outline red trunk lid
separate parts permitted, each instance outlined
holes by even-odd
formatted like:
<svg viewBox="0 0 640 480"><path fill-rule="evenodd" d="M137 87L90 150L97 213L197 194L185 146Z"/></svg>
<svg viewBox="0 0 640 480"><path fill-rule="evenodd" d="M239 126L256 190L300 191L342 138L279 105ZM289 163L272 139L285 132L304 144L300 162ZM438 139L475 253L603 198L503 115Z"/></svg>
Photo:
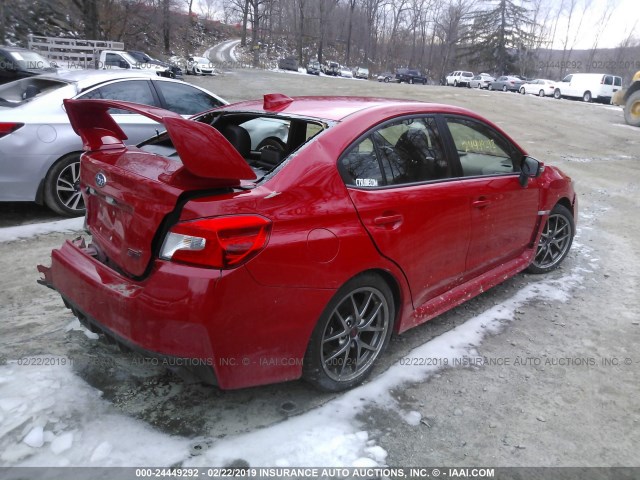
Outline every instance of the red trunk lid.
<svg viewBox="0 0 640 480"><path fill-rule="evenodd" d="M155 242L160 243L163 238L155 238L168 215L180 206L181 198L191 194L215 194L240 184L240 180L255 179L255 175L246 162L219 132L207 124L183 119L179 115L152 107L120 102L93 100L65 101L65 107L75 131L82 137L86 152L81 158L81 184L87 210L86 222L96 244L106 256L109 261L131 276L143 276L154 253ZM170 158L134 147L127 147L122 143L126 136L108 113L109 108L126 109L163 123L179 158Z"/></svg>

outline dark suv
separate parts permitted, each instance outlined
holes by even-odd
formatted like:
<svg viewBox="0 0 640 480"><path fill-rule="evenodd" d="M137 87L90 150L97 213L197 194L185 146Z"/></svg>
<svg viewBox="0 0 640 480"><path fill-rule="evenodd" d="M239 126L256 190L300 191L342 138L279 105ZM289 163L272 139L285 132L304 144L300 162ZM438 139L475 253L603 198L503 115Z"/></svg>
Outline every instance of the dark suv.
<svg viewBox="0 0 640 480"><path fill-rule="evenodd" d="M170 64L151 57L144 52L140 51L127 51L135 60L141 64L159 65L167 68L167 74L163 74L159 75L172 78L181 78L183 75L183 71L179 66Z"/></svg>
<svg viewBox="0 0 640 480"><path fill-rule="evenodd" d="M415 70L411 69L402 68L396 70L396 80L400 83L406 82L410 84L419 83L424 85L428 83L428 78L422 74L419 70Z"/></svg>
<svg viewBox="0 0 640 480"><path fill-rule="evenodd" d="M56 72L55 66L39 54L29 50L17 47L0 46L0 84L7 83L19 79L29 77L37 74Z"/></svg>

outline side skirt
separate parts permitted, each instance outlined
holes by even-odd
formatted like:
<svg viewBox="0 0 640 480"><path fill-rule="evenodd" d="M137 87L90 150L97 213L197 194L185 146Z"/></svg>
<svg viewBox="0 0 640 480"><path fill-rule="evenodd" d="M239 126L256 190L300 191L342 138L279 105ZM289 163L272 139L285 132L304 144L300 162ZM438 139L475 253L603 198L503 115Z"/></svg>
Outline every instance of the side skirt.
<svg viewBox="0 0 640 480"><path fill-rule="evenodd" d="M411 328L421 324L463 303L512 277L529 266L535 251L529 248L520 256L467 282L456 287L430 300L418 308L399 326L398 333L401 333Z"/></svg>

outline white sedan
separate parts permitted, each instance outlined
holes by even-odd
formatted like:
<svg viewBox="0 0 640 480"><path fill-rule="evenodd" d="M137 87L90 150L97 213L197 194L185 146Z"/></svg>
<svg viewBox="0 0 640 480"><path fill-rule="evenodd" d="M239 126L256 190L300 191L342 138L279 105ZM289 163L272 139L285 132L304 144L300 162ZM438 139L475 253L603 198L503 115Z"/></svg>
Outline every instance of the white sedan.
<svg viewBox="0 0 640 480"><path fill-rule="evenodd" d="M553 96L555 88L555 82L545 79L536 79L525 83L520 87L519 92L522 94L532 94L537 95L541 97L548 96Z"/></svg>

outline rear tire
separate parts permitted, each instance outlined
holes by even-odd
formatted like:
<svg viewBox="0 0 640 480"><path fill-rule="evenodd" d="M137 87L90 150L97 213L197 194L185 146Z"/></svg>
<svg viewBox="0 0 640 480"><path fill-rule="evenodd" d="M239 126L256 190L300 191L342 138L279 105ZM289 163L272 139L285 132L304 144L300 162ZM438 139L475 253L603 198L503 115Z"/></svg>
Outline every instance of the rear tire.
<svg viewBox="0 0 640 480"><path fill-rule="evenodd" d="M539 93L539 97L544 97L545 95L545 94L544 90L540 90Z"/></svg>
<svg viewBox="0 0 640 480"><path fill-rule="evenodd" d="M640 127L640 90L639 90L630 95L626 102L624 110L624 114L625 120L628 124L633 126Z"/></svg>
<svg viewBox="0 0 640 480"><path fill-rule="evenodd" d="M583 95L583 101L589 103L593 102L592 101L592 95L590 91L586 91Z"/></svg>
<svg viewBox="0 0 640 480"><path fill-rule="evenodd" d="M51 168L45 177L44 188L44 202L51 210L60 215L70 217L81 216L85 214L85 206L80 187L80 153L72 153L57 161Z"/></svg>
<svg viewBox="0 0 640 480"><path fill-rule="evenodd" d="M365 273L350 280L337 292L328 304L314 329L305 355L303 367L303 378L321 390L335 392L349 389L363 382L370 374L376 360L386 347L392 332L395 316L395 307L391 290L385 281L374 273Z"/></svg>

